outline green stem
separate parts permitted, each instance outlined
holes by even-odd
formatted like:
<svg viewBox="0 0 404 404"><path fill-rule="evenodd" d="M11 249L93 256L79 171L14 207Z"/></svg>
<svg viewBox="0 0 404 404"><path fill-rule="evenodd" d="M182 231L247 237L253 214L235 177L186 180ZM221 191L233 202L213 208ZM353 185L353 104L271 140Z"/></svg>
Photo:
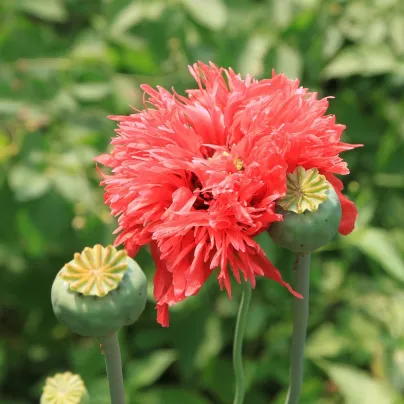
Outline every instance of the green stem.
<svg viewBox="0 0 404 404"><path fill-rule="evenodd" d="M122 366L120 350L118 339L117 332L113 332L107 336L99 338L103 348L110 392L111 404L125 404L125 399L123 379Z"/></svg>
<svg viewBox="0 0 404 404"><path fill-rule="evenodd" d="M291 353L290 380L290 384L286 401L286 404L298 404L300 395L303 377L304 351L306 339L307 325L309 309L309 282L310 278L309 274L310 270L310 253L306 254L296 253L295 274L296 279L295 286L295 290L303 296L303 299L295 298L293 302L293 329Z"/></svg>
<svg viewBox="0 0 404 404"><path fill-rule="evenodd" d="M248 312L251 299L251 286L250 282L242 281L243 290L237 320L234 339L233 352L233 364L235 376L235 389L234 404L243 404L245 393L245 381L243 368L242 351L243 338L246 325Z"/></svg>

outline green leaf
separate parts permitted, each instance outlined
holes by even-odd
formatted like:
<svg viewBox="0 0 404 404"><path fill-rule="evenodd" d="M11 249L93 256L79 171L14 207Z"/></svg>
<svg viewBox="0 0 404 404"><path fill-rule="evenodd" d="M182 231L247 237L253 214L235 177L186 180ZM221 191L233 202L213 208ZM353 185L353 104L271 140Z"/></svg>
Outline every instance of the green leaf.
<svg viewBox="0 0 404 404"><path fill-rule="evenodd" d="M37 198L44 194L48 190L50 183L47 177L41 172L22 164L18 164L11 168L9 175L9 181L10 187L13 191L17 200L20 201L25 201Z"/></svg>
<svg viewBox="0 0 404 404"><path fill-rule="evenodd" d="M127 7L123 8L113 21L111 23L110 27L110 31L111 35L118 35L124 32L141 21L142 21L143 17L143 12L144 4L140 1L130 3Z"/></svg>
<svg viewBox="0 0 404 404"><path fill-rule="evenodd" d="M324 78L340 78L360 74L367 76L382 74L393 71L396 65L396 61L389 47L385 45L380 45L378 46L352 46L344 49L328 64L323 72Z"/></svg>
<svg viewBox="0 0 404 404"><path fill-rule="evenodd" d="M284 73L291 79L293 79L301 77L302 69L302 61L298 50L287 45L279 45L276 50L276 60L275 69L277 73Z"/></svg>
<svg viewBox="0 0 404 404"><path fill-rule="evenodd" d="M70 361L72 365L72 371L81 375L84 380L94 380L98 375L104 371L105 367L104 358L101 352L100 348L100 344L95 340L89 338L83 340L82 343L75 346L71 348L70 355Z"/></svg>
<svg viewBox="0 0 404 404"><path fill-rule="evenodd" d="M38 228L32 220L27 210L19 210L17 214L16 220L17 226L25 247L26 252L34 256L41 256L46 250L47 245L45 235L41 233Z"/></svg>
<svg viewBox="0 0 404 404"><path fill-rule="evenodd" d="M393 16L392 19L390 29L390 33L394 48L397 53L401 55L404 54L404 15L400 14Z"/></svg>
<svg viewBox="0 0 404 404"><path fill-rule="evenodd" d="M359 307L364 311L372 318L385 325L386 328L394 339L398 340L404 336L404 312L402 309L404 306L404 293L398 293L391 295L373 293L359 296L353 299L353 304Z"/></svg>
<svg viewBox="0 0 404 404"><path fill-rule="evenodd" d="M217 402L228 402L228 397L231 397L233 393L234 383L234 379L232 363L230 360L225 360L219 356L216 360L210 362L208 366L204 370L202 375L202 379L204 388L207 388L218 398Z"/></svg>
<svg viewBox="0 0 404 404"><path fill-rule="evenodd" d="M175 325L170 330L173 334L173 339L172 344L179 352L179 367L183 378L187 380L191 380L196 368L200 368L204 366L206 362L220 351L223 341L220 326L217 320L213 319L206 302L204 305L200 292L199 297L199 301L190 299L182 302L181 306L177 305L177 310L181 310L181 319L176 321ZM187 333L182 332L183 327L187 327ZM175 313L175 307L171 311ZM204 291L209 290L205 287Z"/></svg>
<svg viewBox="0 0 404 404"><path fill-rule="evenodd" d="M334 56L341 47L343 44L344 39L343 36L340 31L336 27L332 26L327 29L327 30L325 34L324 42L324 46L323 50L324 54L327 58Z"/></svg>
<svg viewBox="0 0 404 404"><path fill-rule="evenodd" d="M339 335L334 325L330 324L324 324L313 333L308 340L306 345L305 352L306 356L312 359L326 358L333 357L337 356L344 348L346 344L345 338Z"/></svg>
<svg viewBox="0 0 404 404"><path fill-rule="evenodd" d="M89 208L95 205L92 196L92 191L88 179L84 175L74 172L70 173L65 170L59 169L55 169L50 172L50 177L52 182L54 186L61 195L68 200L75 202L81 202L85 204Z"/></svg>
<svg viewBox="0 0 404 404"><path fill-rule="evenodd" d="M397 402L397 395L389 384L381 380L372 379L369 375L362 371L350 366L335 364L331 365L327 364L322 366L329 376L338 386L345 400L345 404L356 404L360 403L373 404L393 404Z"/></svg>
<svg viewBox="0 0 404 404"><path fill-rule="evenodd" d="M259 34L253 34L248 40L243 51L240 55L238 65L239 65L239 69L242 74L250 74L254 76L261 75L264 70L264 58L266 54L270 48L274 43L274 38L270 35L257 33Z"/></svg>
<svg viewBox="0 0 404 404"><path fill-rule="evenodd" d="M104 378L93 380L95 379L90 379L89 383L84 377L84 381L90 398L90 404L110 404L110 398L108 382L106 377L102 377Z"/></svg>
<svg viewBox="0 0 404 404"><path fill-rule="evenodd" d="M364 230L355 232L349 236L344 238L343 242L356 246L365 254L379 263L390 275L399 280L404 282L404 261L397 247L395 246L394 241L390 236L386 230L375 228L368 228Z"/></svg>
<svg viewBox="0 0 404 404"><path fill-rule="evenodd" d="M96 36L93 31L82 33L74 44L71 53L71 57L79 61L86 60L102 60L104 63L109 60L111 53L103 39Z"/></svg>
<svg viewBox="0 0 404 404"><path fill-rule="evenodd" d="M394 386L395 386L397 390L402 391L403 385L404 387L404 349L399 349L394 352L392 362L392 382Z"/></svg>
<svg viewBox="0 0 404 404"><path fill-rule="evenodd" d="M145 19L154 20L158 19L166 7L166 3L164 1L154 0L148 0L147 2L143 1L138 1L130 3L128 6L122 9L111 23L110 28L110 34L114 36L118 36Z"/></svg>
<svg viewBox="0 0 404 404"><path fill-rule="evenodd" d="M109 83L87 83L83 84L77 84L72 87L72 91L75 96L80 100L85 101L97 101L105 98L109 93L111 89Z"/></svg>
<svg viewBox="0 0 404 404"><path fill-rule="evenodd" d="M190 15L199 23L204 26L213 30L219 30L224 28L226 24L228 16L228 12L226 4L223 0L205 0L201 1L197 0L182 0L182 3Z"/></svg>
<svg viewBox="0 0 404 404"><path fill-rule="evenodd" d="M195 366L198 368L203 368L211 359L215 358L219 354L223 344L223 338L220 321L216 314L208 318L205 324L204 333L205 337L197 348L197 354L195 360Z"/></svg>
<svg viewBox="0 0 404 404"><path fill-rule="evenodd" d="M135 399L135 404L177 404L181 403L192 404L211 404L210 401L204 398L199 394L197 392L189 391L183 388L170 388L156 388L147 393L139 394Z"/></svg>
<svg viewBox="0 0 404 404"><path fill-rule="evenodd" d="M50 21L61 22L66 20L68 16L67 12L63 4L63 0L40 0L36 1L28 0L16 0L16 7L21 10L31 14L39 18Z"/></svg>
<svg viewBox="0 0 404 404"><path fill-rule="evenodd" d="M4 99L0 99L0 114L4 114L7 115L11 114L15 114L21 110L24 106L24 102Z"/></svg>
<svg viewBox="0 0 404 404"><path fill-rule="evenodd" d="M128 384L131 391L134 391L152 384L157 380L176 359L176 355L174 350L157 350L147 357L140 359L135 359L128 364L126 372L127 374Z"/></svg>
<svg viewBox="0 0 404 404"><path fill-rule="evenodd" d="M272 6L271 14L271 18L274 24L279 27L282 28L286 27L292 22L294 5L292 0L284 0L282 1L277 1L271 2Z"/></svg>
<svg viewBox="0 0 404 404"><path fill-rule="evenodd" d="M142 93L138 85L132 76L121 74L117 74L113 77L113 81L112 83L118 108L120 110L124 110L128 108L128 105L136 105L140 103L142 97Z"/></svg>

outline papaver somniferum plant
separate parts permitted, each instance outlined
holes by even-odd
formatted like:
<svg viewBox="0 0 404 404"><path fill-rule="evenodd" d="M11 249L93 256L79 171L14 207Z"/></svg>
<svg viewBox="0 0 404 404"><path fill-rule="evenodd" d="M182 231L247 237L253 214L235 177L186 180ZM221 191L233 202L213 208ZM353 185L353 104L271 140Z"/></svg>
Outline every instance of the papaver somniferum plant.
<svg viewBox="0 0 404 404"><path fill-rule="evenodd" d="M230 272L249 294L247 285L255 286L257 276L267 277L286 287L299 299L303 296L283 280L280 272L270 261L254 238L259 234L282 222L292 208L295 215L309 216L324 209L326 198L335 202L337 229L344 235L352 231L357 215L355 205L342 195L342 183L334 174L348 174L346 163L339 157L339 153L357 147L339 141L345 126L337 124L334 116L325 115L329 102L299 86L299 80L290 80L285 75L273 73L270 79L257 80L248 75L244 78L230 69L219 68L212 64L198 63L189 68L198 88L186 91L186 97L159 87L141 86L145 93L144 109L127 116L110 116L120 124L111 142L112 152L97 157L96 161L112 170L108 173L102 172L106 203L118 221L115 245L123 244L130 256L135 256L141 246L149 244L156 267L154 279L154 294L157 304L157 321L164 326L169 326L168 307L197 293L211 274L216 274L221 288L225 288L231 298ZM235 342L241 352L240 339L245 320L238 318ZM282 245L284 229L271 236ZM240 312L246 314L249 298L246 298ZM239 392L237 403L241 403L244 392ZM302 210L302 204L311 208Z"/></svg>
<svg viewBox="0 0 404 404"><path fill-rule="evenodd" d="M104 355L112 404L125 404L125 397L120 350L117 331L124 326L132 324L139 318L145 307L147 295L147 279L139 266L132 258L128 257L125 250L118 251L111 245L104 247L98 244L92 248L87 247L80 253L75 253L73 259L64 265L57 275L53 283L51 293L52 305L55 316L74 332L82 336L95 337L99 340ZM82 401L68 400L71 386L77 387L78 377L70 378L70 374L65 374L49 380L44 391L44 400L48 398L54 401L43 401L50 404L78 404ZM76 396L80 392L74 389Z"/></svg>

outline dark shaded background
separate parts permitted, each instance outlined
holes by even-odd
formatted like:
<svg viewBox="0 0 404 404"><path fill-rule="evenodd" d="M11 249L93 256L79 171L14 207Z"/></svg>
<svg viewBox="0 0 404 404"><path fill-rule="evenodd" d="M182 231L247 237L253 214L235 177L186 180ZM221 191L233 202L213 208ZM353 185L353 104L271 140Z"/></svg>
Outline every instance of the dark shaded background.
<svg viewBox="0 0 404 404"><path fill-rule="evenodd" d="M107 114L129 114L128 104L141 107L140 83L174 87L180 92L193 84L186 67L199 59L265 78L273 69L301 79L303 85L319 92L321 96L334 95L330 109L347 128L344 140L367 146L344 155L353 173L345 179L346 191L361 209L357 229L350 237L339 237L313 258L311 308L305 381L301 403L387 404L404 402L399 394L404 391L404 50L404 5L400 0L344 1L299 0L137 0L2 0L0 7L0 358L0 404L37 403L45 377L67 369L81 374L96 404L109 403L103 360L96 340L76 337L54 319L50 303L50 287L58 269L86 245L111 243L115 224L105 206L92 158L106 150L115 125L106 119ZM231 343L240 291L236 287L233 303L220 291L214 278L197 295L172 310L171 327L165 330L156 324L152 297L141 320L121 333L127 392L133 404L230 404L232 395ZM289 348L291 332L291 294L271 281L260 280L254 293L245 344L245 356L249 391L246 404L283 403L288 381ZM292 255L273 246L267 237L261 236L262 244L286 277L291 280ZM142 251L137 258L151 281L154 269L148 251Z"/></svg>

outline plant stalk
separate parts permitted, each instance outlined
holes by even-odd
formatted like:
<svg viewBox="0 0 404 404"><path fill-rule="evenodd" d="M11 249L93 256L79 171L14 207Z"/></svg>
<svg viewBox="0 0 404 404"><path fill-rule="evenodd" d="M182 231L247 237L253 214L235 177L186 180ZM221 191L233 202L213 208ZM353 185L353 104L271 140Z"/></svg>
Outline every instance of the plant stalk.
<svg viewBox="0 0 404 404"><path fill-rule="evenodd" d="M304 356L309 308L309 292L310 270L310 263L311 253L306 254L297 253L295 264L295 290L303 296L303 299L294 298L293 305L293 328L291 352L290 379L290 384L286 401L286 404L298 404L300 396L303 378Z"/></svg>
<svg viewBox="0 0 404 404"><path fill-rule="evenodd" d="M233 404L243 404L245 395L245 379L243 367L242 350L244 333L246 325L249 307L251 299L251 293L252 291L250 282L242 280L242 296L238 313L234 338L233 351L233 365L235 376L235 395Z"/></svg>
<svg viewBox="0 0 404 404"><path fill-rule="evenodd" d="M100 337L99 339L102 345L103 349L110 392L111 404L125 404L125 397L124 390L122 366L120 350L117 333L116 331L104 337Z"/></svg>

